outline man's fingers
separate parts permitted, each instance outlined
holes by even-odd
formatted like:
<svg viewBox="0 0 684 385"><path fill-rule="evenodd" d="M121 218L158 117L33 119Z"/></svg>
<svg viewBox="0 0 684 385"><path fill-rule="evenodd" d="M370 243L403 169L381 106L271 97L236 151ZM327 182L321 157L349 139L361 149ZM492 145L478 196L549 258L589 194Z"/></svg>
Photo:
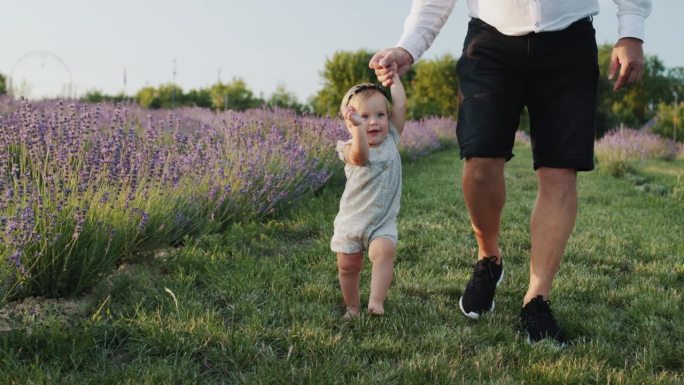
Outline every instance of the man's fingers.
<svg viewBox="0 0 684 385"><path fill-rule="evenodd" d="M383 68L391 67L392 65L396 63L396 58L393 51L390 50L381 58L379 62L380 66L385 67Z"/></svg>
<svg viewBox="0 0 684 385"><path fill-rule="evenodd" d="M614 86L615 91L619 90L622 86L629 82L629 81L633 66L632 67L631 63L625 63L627 64L622 64L620 70L618 78Z"/></svg>
<svg viewBox="0 0 684 385"><path fill-rule="evenodd" d="M404 52L402 49L396 48L390 48L379 51L373 56L369 62L369 67L375 70L375 74L379 82L384 86L388 87L393 84L393 78L396 74L400 74L406 71L410 65L410 63L406 63Z"/></svg>
<svg viewBox="0 0 684 385"><path fill-rule="evenodd" d="M377 69L388 66L388 63L392 63L396 60L393 56L391 50L384 49L378 52L374 55L369 62L369 67L377 70Z"/></svg>
<svg viewBox="0 0 684 385"><path fill-rule="evenodd" d="M381 51L377 53L373 55L373 56L369 62L369 68L371 68L375 69L379 67L379 62L383 55L382 56L382 51Z"/></svg>
<svg viewBox="0 0 684 385"><path fill-rule="evenodd" d="M630 83L634 83L639 81L641 79L643 72L643 65L640 63L638 63L633 66L632 72L630 78Z"/></svg>
<svg viewBox="0 0 684 385"><path fill-rule="evenodd" d="M628 84L637 82L641 79L644 66L644 58L643 54L642 43L639 39L629 38L621 38L616 44L611 55L611 61L609 71L609 80L615 76L618 66L619 68L619 75L614 86L614 90L617 90Z"/></svg>
<svg viewBox="0 0 684 385"><path fill-rule="evenodd" d="M630 74L628 79L627 83L632 84L630 83L635 83L638 79L639 75L637 70L635 69L633 69Z"/></svg>
<svg viewBox="0 0 684 385"><path fill-rule="evenodd" d="M639 62L635 61L631 61L625 60L626 63L621 66L619 76L614 86L614 90L617 90L626 85L638 82L641 78L643 73L643 64Z"/></svg>
<svg viewBox="0 0 684 385"><path fill-rule="evenodd" d="M611 61L609 67L609 72L608 79L611 80L615 77L615 73L616 73L619 67L619 63L616 56L614 54L611 58Z"/></svg>

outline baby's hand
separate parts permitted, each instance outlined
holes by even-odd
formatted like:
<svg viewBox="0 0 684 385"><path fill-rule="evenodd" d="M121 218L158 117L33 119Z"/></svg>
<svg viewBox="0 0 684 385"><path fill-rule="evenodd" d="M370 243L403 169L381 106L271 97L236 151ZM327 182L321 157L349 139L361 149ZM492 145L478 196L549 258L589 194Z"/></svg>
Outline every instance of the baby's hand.
<svg viewBox="0 0 684 385"><path fill-rule="evenodd" d="M400 79L398 71L398 66L396 62L394 62L390 65L386 67L382 67L387 71L387 78L391 80L391 84L387 85L388 86L397 82L401 80Z"/></svg>
<svg viewBox="0 0 684 385"><path fill-rule="evenodd" d="M363 123L360 116L357 112L353 106L347 106L344 111L344 115L343 115L345 120L351 121L354 126L359 126Z"/></svg>

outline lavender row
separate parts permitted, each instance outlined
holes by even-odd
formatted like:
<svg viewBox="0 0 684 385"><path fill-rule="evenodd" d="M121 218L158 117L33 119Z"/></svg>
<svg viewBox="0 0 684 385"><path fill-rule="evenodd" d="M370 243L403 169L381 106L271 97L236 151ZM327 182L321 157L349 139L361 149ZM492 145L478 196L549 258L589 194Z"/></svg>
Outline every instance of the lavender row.
<svg viewBox="0 0 684 385"><path fill-rule="evenodd" d="M639 130L624 128L609 131L603 138L596 142L595 150L599 165L603 169L614 175L619 176L631 171L635 163L639 161L652 159L667 160L673 160L683 155L682 147L673 141L644 130Z"/></svg>
<svg viewBox="0 0 684 385"><path fill-rule="evenodd" d="M0 253L10 265L3 269L3 298L26 291L49 295L62 295L85 289L127 255L181 242L184 237L222 228L233 219L264 216L324 185L330 176L335 158L326 144L343 129L338 122L310 117L298 117L288 111L228 113L219 116L207 111L176 111L166 116L150 114L136 107L128 108L49 102L33 105L23 101L15 110L0 116Z"/></svg>

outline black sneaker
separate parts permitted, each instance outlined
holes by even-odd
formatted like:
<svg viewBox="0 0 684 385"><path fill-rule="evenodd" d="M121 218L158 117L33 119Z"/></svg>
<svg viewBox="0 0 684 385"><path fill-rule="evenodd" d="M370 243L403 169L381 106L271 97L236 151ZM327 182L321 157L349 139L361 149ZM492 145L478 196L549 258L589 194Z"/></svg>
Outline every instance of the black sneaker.
<svg viewBox="0 0 684 385"><path fill-rule="evenodd" d="M459 306L464 315L472 319L478 319L483 312L494 310L495 306L494 297L496 288L502 280L503 276L503 263L496 265L496 256L490 256L480 260L474 265L474 269L471 278L467 284L464 292L459 301Z"/></svg>
<svg viewBox="0 0 684 385"><path fill-rule="evenodd" d="M549 338L564 346L567 340L557 325L550 307L550 301L544 300L543 296L538 295L525 305L522 309L520 314L522 326L527 333L529 343L537 342L545 338Z"/></svg>

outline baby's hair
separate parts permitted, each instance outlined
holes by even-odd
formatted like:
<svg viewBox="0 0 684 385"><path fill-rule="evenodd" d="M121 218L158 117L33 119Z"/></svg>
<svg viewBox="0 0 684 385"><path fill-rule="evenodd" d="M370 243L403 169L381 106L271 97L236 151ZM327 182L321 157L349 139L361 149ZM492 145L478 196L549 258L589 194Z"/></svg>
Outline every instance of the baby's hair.
<svg viewBox="0 0 684 385"><path fill-rule="evenodd" d="M357 85L356 85L349 89L342 100L339 113L343 116L345 108L350 105L351 100L359 103L368 100L373 94L378 93L385 97L388 114L390 113L391 105L384 89L379 85L371 83L362 83Z"/></svg>

